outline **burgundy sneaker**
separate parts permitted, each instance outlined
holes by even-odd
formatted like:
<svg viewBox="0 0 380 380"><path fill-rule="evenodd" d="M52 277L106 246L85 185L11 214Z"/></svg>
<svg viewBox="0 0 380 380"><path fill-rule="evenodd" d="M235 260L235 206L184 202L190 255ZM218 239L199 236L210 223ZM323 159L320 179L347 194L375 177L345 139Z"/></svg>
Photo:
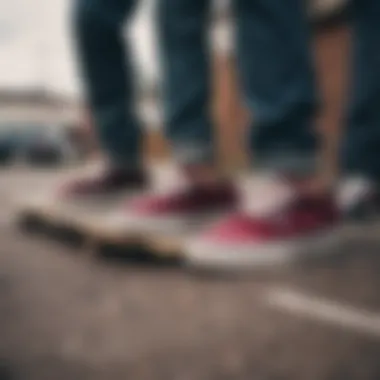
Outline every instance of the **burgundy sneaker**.
<svg viewBox="0 0 380 380"><path fill-rule="evenodd" d="M253 182L251 187L246 188L242 193L242 210L208 229L200 235L188 241L185 245L185 252L188 263L193 266L226 269L245 269L276 264L286 264L302 256L313 252L321 254L337 242L339 236L334 229L339 218L337 208L332 196L328 195L320 196L306 196L297 191L296 187L283 181L265 180L261 182Z"/></svg>
<svg viewBox="0 0 380 380"><path fill-rule="evenodd" d="M187 233L201 224L219 217L224 213L231 211L236 206L237 200L237 195L234 186L228 182L215 182L217 183L197 185L189 183L174 190L147 194L138 197L127 203L126 207L119 215L115 215L109 221L113 226L121 225L130 232L140 233Z"/></svg>
<svg viewBox="0 0 380 380"><path fill-rule="evenodd" d="M111 198L118 195L122 195L126 192L135 191L139 190L145 187L147 181L145 173L141 168L111 168L109 167L99 171L91 176L85 176L70 180L62 185L58 189L58 199L70 201L92 199L105 199L109 197Z"/></svg>
<svg viewBox="0 0 380 380"><path fill-rule="evenodd" d="M44 191L39 191L34 194L28 199L23 198L20 203L21 209L29 212L39 214L49 212L49 218L57 218L61 222L66 221L82 222L83 217L87 224L87 220L92 220L97 216L103 220L106 212L123 202L125 198L129 199L134 196L147 186L146 174L141 169L101 169L97 163L95 165L87 166L79 169L71 170L62 174L64 179L60 175L59 182L56 178L44 188Z"/></svg>

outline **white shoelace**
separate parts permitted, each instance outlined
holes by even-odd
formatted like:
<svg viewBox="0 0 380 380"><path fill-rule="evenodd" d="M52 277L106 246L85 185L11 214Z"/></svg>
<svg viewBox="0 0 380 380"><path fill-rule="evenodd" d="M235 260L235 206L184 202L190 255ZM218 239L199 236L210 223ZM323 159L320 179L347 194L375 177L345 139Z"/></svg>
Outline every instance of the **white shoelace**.
<svg viewBox="0 0 380 380"><path fill-rule="evenodd" d="M342 183L339 189L338 194L338 205L342 210L346 210L353 206L358 200L363 199L370 194L373 188L373 185L371 181L365 178L361 177L354 177L346 180Z"/></svg>
<svg viewBox="0 0 380 380"><path fill-rule="evenodd" d="M169 164L165 165L161 165L156 167L151 171L152 181L153 186L152 190L153 194L162 195L173 192L181 191L187 189L190 185L189 180L177 166Z"/></svg>
<svg viewBox="0 0 380 380"><path fill-rule="evenodd" d="M239 187L241 196L241 206L242 210L250 215L262 218L272 217L294 200L297 195L294 189L285 182L280 180L277 176L268 174L269 175L261 175L254 178L249 178L242 180Z"/></svg>

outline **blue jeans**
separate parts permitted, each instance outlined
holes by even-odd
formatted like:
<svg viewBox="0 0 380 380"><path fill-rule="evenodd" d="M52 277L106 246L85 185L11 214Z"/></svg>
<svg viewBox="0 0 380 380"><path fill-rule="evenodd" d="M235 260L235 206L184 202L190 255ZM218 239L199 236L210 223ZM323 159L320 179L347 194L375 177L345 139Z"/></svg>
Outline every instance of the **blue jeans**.
<svg viewBox="0 0 380 380"><path fill-rule="evenodd" d="M124 25L130 18L134 9L135 0L76 0L73 18L75 36L81 72L83 79L86 99L94 120L97 135L102 146L110 159L118 165L132 165L140 163L140 157L142 134L135 110L133 84L133 77L130 60L130 52L122 35Z"/></svg>
<svg viewBox="0 0 380 380"><path fill-rule="evenodd" d="M342 165L345 170L352 173L364 174L376 180L380 180L380 47L380 2L376 0L354 0L352 8L352 14L354 30L353 76L347 113L346 132L342 147Z"/></svg>
<svg viewBox="0 0 380 380"><path fill-rule="evenodd" d="M261 166L287 166L300 165L300 156L305 170L315 163L316 138L311 127L317 103L314 84L315 80L309 48L309 34L308 25L301 0L233 0L237 33L236 37L237 55L241 85L247 105L255 117L247 143L249 149L255 152L255 162ZM209 110L210 90L209 61L207 45L207 31L210 26L209 19L210 0L159 0L159 24L161 28L161 43L166 82L166 110L169 135L175 140L179 156L185 145L188 153L203 154L203 158L212 157L212 126Z"/></svg>
<svg viewBox="0 0 380 380"><path fill-rule="evenodd" d="M310 33L303 0L232 0L237 32L236 36L237 56L241 84L246 104L254 117L246 141L250 152L254 152L255 162L262 170L287 170L295 172L309 172L315 170L319 141L314 124L319 105L319 99L309 38ZM166 105L169 131L177 141L203 148L204 155L209 156L212 145L212 137L208 103L209 93L208 59L205 38L210 0L162 0L158 3L160 8L161 41L163 48L167 94ZM350 101L347 112L347 131L342 148L342 167L351 172L357 172L380 179L380 0L355 0L352 8L354 29L353 76Z"/></svg>
<svg viewBox="0 0 380 380"><path fill-rule="evenodd" d="M313 124L318 106L318 95L309 38L310 32L302 0L233 0L237 32L236 41L240 81L246 103L254 117L246 140L249 150L254 152L256 165L264 169L311 171L315 166L318 147L318 138ZM210 0L158 0L158 12L161 58L164 76L164 102L166 117L166 131L173 144L175 154L180 161L213 160L213 132L210 108L210 71L207 38L210 4ZM79 0L75 19L81 59L88 97L93 112L100 137L109 154L119 161L139 160L141 133L134 111L131 73L121 37L122 24L130 15L133 9L133 0ZM380 40L380 2L376 0L355 0L353 13L355 34L353 83L347 121L348 128L343 147L343 166L348 170L380 177L380 161L375 162L380 146L380 109L376 103L380 98L380 55L377 51Z"/></svg>
<svg viewBox="0 0 380 380"><path fill-rule="evenodd" d="M132 70L130 64L130 51L122 36L123 28L133 13L135 0L77 0L74 12L74 29L76 37L78 54L88 104L94 118L97 135L105 151L113 161L119 165L139 162L141 158L141 129L135 111ZM162 17L160 21L165 78L164 89L164 101L167 118L166 127L167 135L173 144L174 152L178 153L178 158L190 163L194 158L198 161L210 159L212 148L211 118L208 105L209 95L209 79L207 49L204 39L205 35L204 21L207 1L184 1L178 0L170 3L170 12L165 12L166 2L161 2L159 13Z"/></svg>

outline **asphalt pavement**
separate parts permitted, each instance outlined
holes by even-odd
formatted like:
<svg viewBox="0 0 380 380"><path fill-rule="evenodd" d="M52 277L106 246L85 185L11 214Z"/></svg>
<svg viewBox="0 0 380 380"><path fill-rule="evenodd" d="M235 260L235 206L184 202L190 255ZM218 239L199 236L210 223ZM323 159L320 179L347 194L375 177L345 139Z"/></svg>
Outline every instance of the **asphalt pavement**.
<svg viewBox="0 0 380 380"><path fill-rule="evenodd" d="M0 379L41 380L117 380L121 379L206 380L219 379L298 380L378 380L380 376L380 269L379 244L375 241L343 244L335 254L289 268L280 268L270 271L254 272L239 276L192 272L185 268L145 266L94 258L86 252L46 239L23 235L12 224L12 196L21 189L36 192L54 177L48 173L33 173L19 169L0 173Z"/></svg>

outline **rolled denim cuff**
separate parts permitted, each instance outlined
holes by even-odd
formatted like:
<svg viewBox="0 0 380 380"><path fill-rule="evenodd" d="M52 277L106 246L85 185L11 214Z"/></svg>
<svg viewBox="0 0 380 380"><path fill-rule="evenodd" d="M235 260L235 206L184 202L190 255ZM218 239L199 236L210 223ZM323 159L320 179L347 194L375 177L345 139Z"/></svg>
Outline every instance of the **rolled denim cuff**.
<svg viewBox="0 0 380 380"><path fill-rule="evenodd" d="M173 150L172 150L175 161L182 165L207 164L211 164L215 163L215 151L214 147L210 144L206 144L202 142L192 141L187 141L186 143L177 141L173 143Z"/></svg>
<svg viewBox="0 0 380 380"><path fill-rule="evenodd" d="M303 176L313 174L320 168L320 159L315 153L309 154L304 152L300 153L294 152L277 152L274 154L264 154L256 155L251 162L255 170L267 172L284 173L299 176Z"/></svg>

